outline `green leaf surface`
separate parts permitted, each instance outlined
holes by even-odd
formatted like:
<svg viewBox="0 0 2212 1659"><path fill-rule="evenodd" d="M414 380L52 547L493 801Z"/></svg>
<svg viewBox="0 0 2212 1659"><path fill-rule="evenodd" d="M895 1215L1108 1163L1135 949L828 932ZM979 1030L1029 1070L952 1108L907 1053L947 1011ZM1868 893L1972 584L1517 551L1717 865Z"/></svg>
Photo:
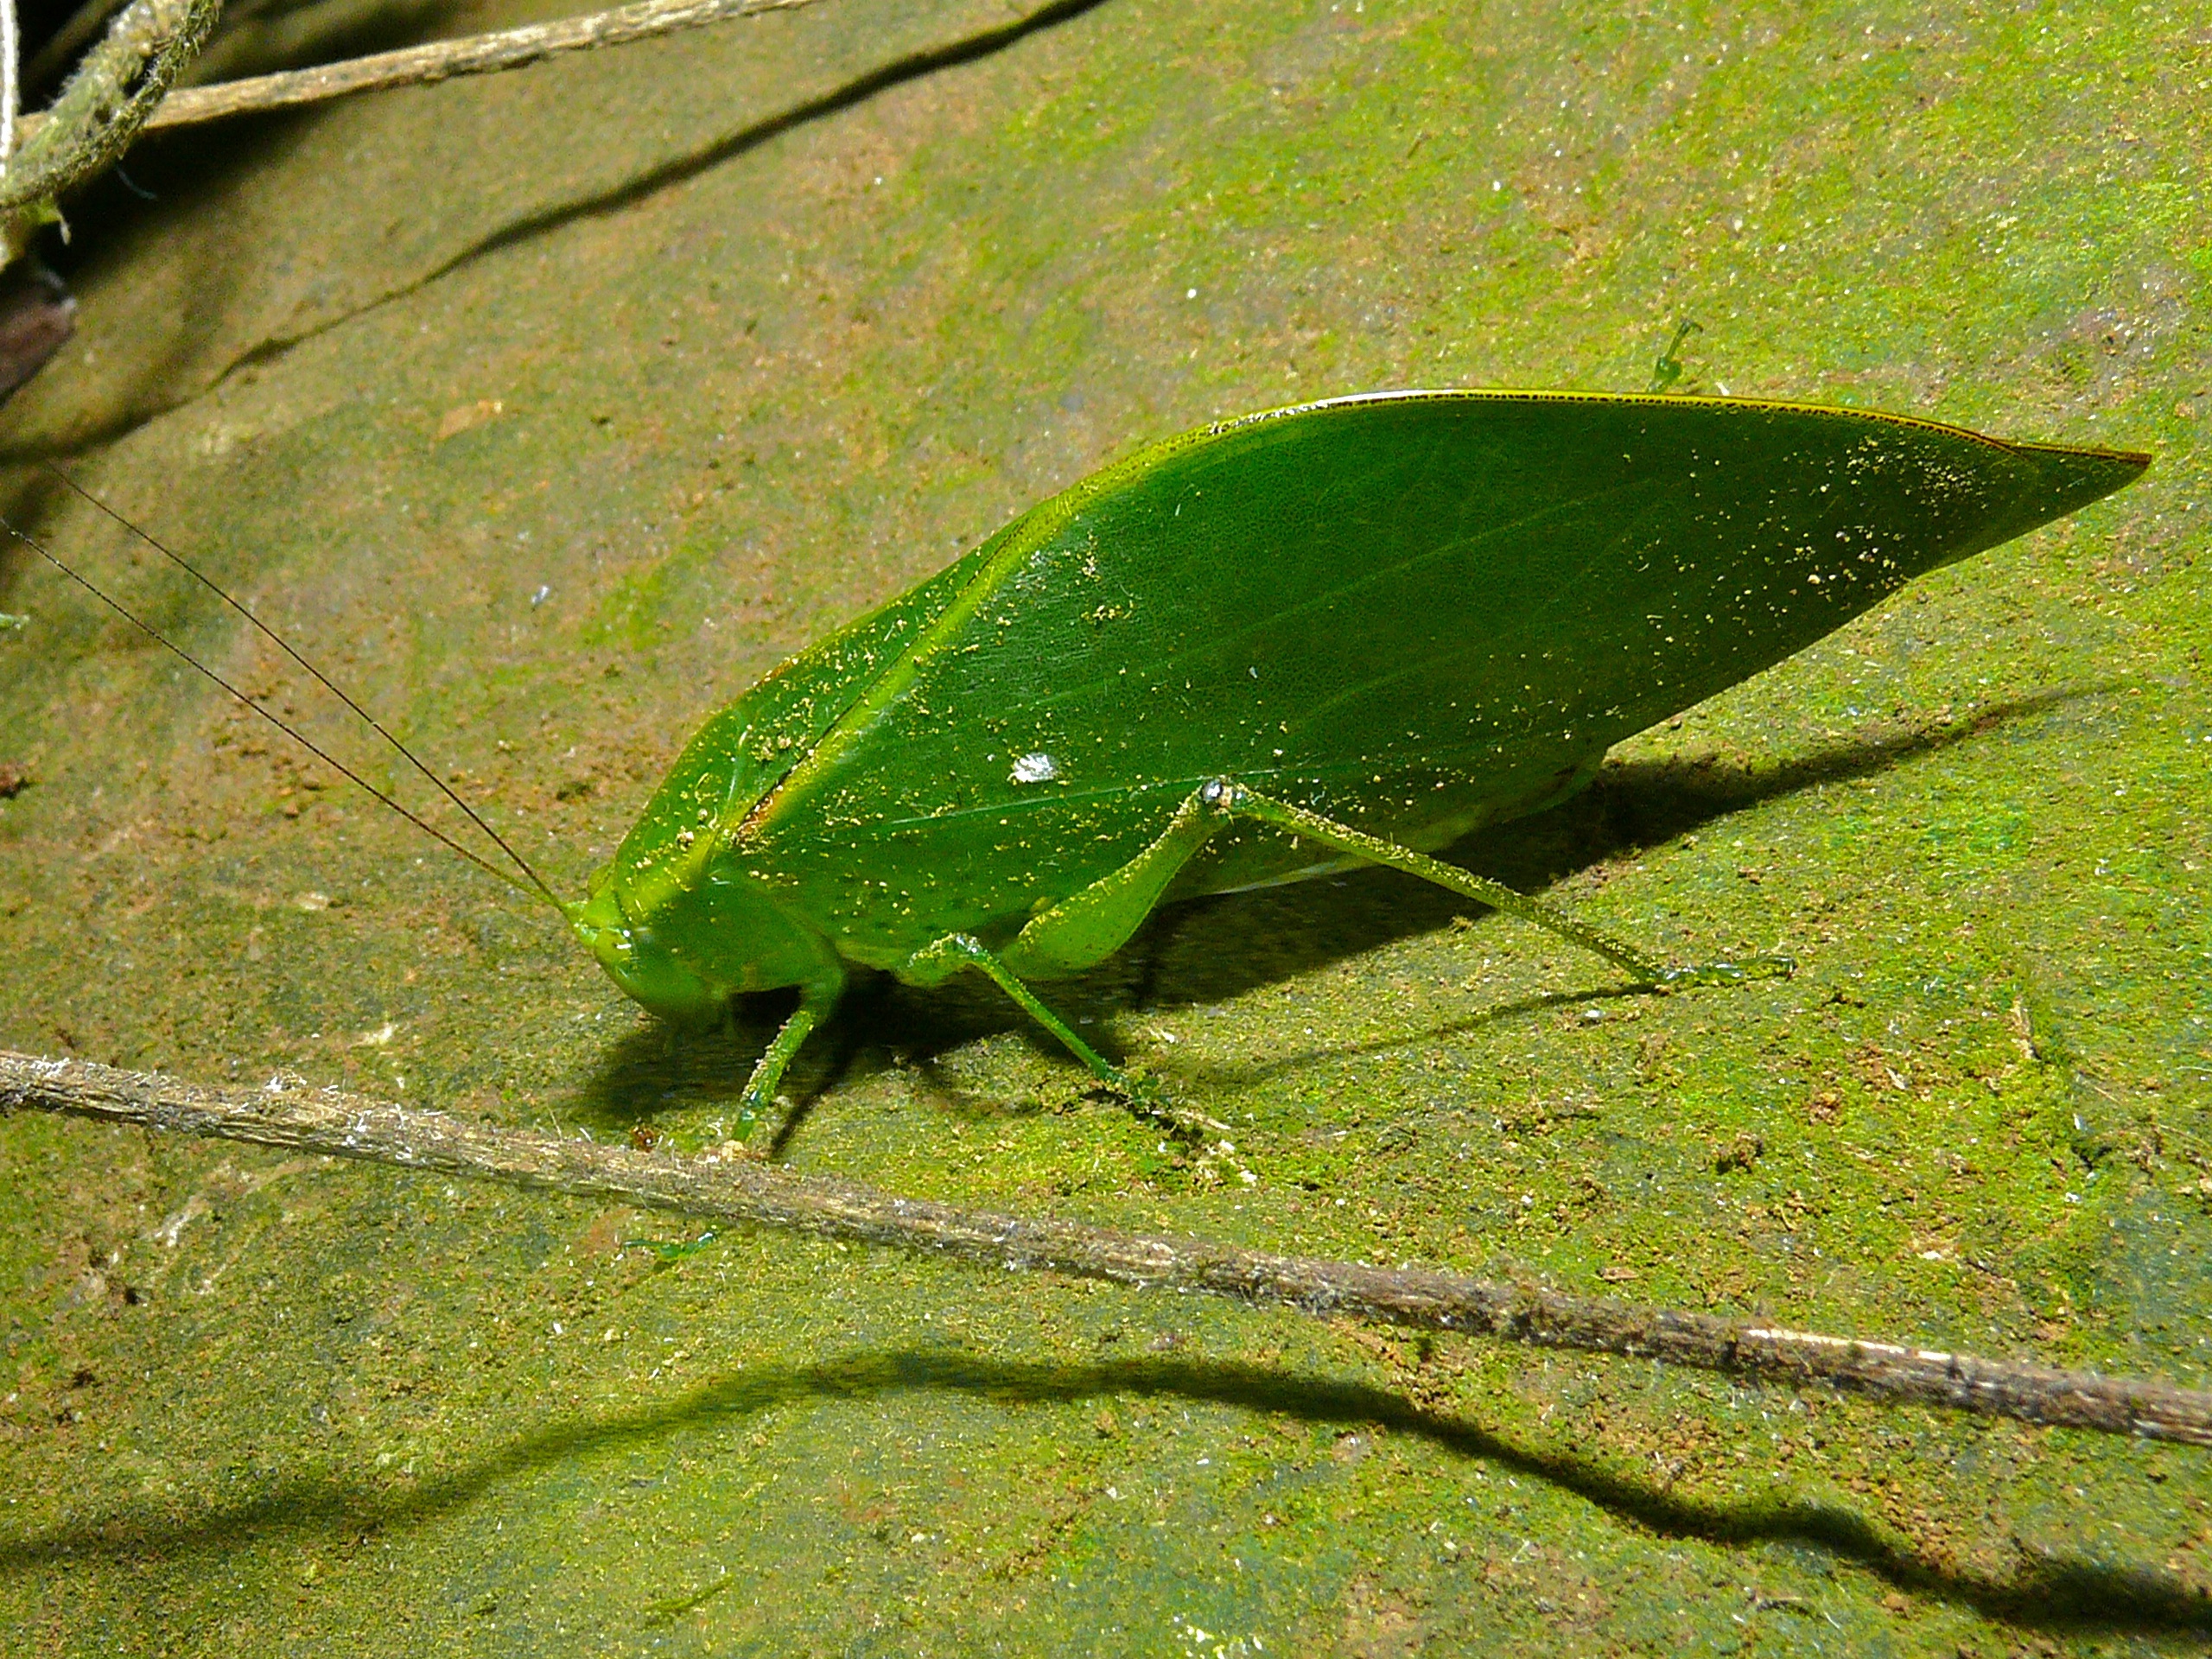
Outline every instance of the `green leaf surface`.
<svg viewBox="0 0 2212 1659"><path fill-rule="evenodd" d="M2190 12L1841 7L1104 3L1046 10L836 0L729 29L157 141L128 163L156 202L103 194L72 210L79 335L0 416L7 509L252 693L342 738L304 675L27 465L50 454L242 594L462 785L564 892L582 891L702 720L780 659L925 577L1027 507L1154 439L1255 409L1378 388L1482 384L1639 392L1685 316L1675 391L1896 410L2020 439L2152 451L2150 474L2113 500L1919 582L1808 650L1624 744L1576 802L1460 843L1452 857L1681 957L1782 950L1796 979L1636 1000L1573 952L1402 878L1373 872L1177 906L1056 1001L1084 1032L1236 1132L1236 1168L1191 1161L1102 1102L989 991L861 988L795 1070L777 1156L901 1192L1326 1255L1503 1273L1832 1330L2203 1381L2212 1300L2208 633L2202 41ZM731 1236L664 1266L634 1215L49 1121L0 1124L0 1644L10 1652L1462 1653L2196 1651L2205 1636L2212 1474L2202 1454L969 1270L770 1236ZM499 1121L693 1147L735 1135L734 1097L784 1004L683 1041L646 1024L560 930L365 803L62 582L7 555L0 609L38 619L1 651L0 1042L220 1080L289 1072ZM485 7L439 13L441 33L524 20Z"/></svg>

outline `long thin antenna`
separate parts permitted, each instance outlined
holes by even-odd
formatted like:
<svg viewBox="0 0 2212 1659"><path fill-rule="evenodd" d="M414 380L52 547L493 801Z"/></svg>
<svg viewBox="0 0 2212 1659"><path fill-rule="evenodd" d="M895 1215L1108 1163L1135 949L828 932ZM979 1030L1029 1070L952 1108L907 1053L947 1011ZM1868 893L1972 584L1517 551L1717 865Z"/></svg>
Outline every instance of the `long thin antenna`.
<svg viewBox="0 0 2212 1659"><path fill-rule="evenodd" d="M435 828L332 755L280 717L257 703L87 579L3 516L0 516L0 526L100 601L104 605L358 786L442 844L502 882L533 898L542 897L559 908L562 901L524 865L536 884L535 889Z"/></svg>
<svg viewBox="0 0 2212 1659"><path fill-rule="evenodd" d="M189 562L90 492L51 461L41 461L41 467L79 496L163 556L234 610L359 717L436 788L508 856L542 894L558 904L548 886L524 858L451 787L418 758L382 723L264 623L253 612Z"/></svg>

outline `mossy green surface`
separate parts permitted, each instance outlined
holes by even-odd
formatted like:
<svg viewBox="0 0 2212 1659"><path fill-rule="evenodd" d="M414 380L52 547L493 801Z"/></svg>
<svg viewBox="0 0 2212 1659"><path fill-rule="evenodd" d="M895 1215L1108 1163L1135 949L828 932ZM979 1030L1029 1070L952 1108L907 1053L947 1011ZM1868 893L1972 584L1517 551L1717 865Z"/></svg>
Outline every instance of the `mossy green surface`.
<svg viewBox="0 0 2212 1659"><path fill-rule="evenodd" d="M834 0L763 22L165 142L130 164L162 199L108 227L79 273L80 335L0 416L7 507L246 687L367 754L284 660L27 467L52 455L246 596L478 799L563 888L578 889L699 719L778 659L1116 454L1210 417L1333 392L1431 383L1642 390L1678 315L1695 316L1685 386L1923 412L2012 435L2152 449L2149 477L2075 519L1929 579L1821 646L1626 747L1589 795L1455 855L1669 950L1783 950L1796 979L1660 999L1618 997L1601 967L1421 886L1376 873L1174 909L1059 1002L1236 1133L1255 1183L1175 1157L987 995L864 991L793 1076L810 1103L758 1135L794 1164L918 1194L1340 1256L1423 1262L1930 1344L2203 1382L2212 1352L2212 705L2204 678L2212 228L2198 157L2211 96L2200 19L2183 9L1801 7L1098 3L1024 24L1001 5ZM0 1125L0 1642L10 1652L1452 1653L2196 1651L2212 1628L2212 1458L2147 1446L747 1236L664 1262L671 1223L556 1199L20 1116ZM0 804L0 1043L220 1080L285 1071L505 1122L719 1138L775 1007L698 1042L651 1028L552 924L389 819L45 570L10 556L1 581L0 757L32 780ZM444 13L452 32L527 14Z"/></svg>

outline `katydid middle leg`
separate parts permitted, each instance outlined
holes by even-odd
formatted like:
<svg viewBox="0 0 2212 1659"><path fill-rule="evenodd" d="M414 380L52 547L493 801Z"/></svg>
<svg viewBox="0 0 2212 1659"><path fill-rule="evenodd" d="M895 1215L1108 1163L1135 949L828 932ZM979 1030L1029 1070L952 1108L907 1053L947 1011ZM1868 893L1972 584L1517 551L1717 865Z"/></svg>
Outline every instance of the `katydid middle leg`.
<svg viewBox="0 0 2212 1659"><path fill-rule="evenodd" d="M1112 1064L1083 1040L1067 1022L1042 1002L998 956L969 935L957 932L937 940L903 963L897 971L902 981L924 987L937 985L965 968L984 973L1029 1015L1068 1048L1094 1075L1122 1096L1141 1115L1160 1120L1182 1135L1198 1141L1228 1127L1212 1119L1169 1104L1148 1079Z"/></svg>
<svg viewBox="0 0 2212 1659"><path fill-rule="evenodd" d="M1164 1106L1151 1086L1101 1057L1028 989L1023 976L1049 977L1082 971L1126 944L1179 872L1214 834L1235 821L1262 823L1362 861L1397 868L1535 924L1617 964L1645 987L1659 989L1714 980L1737 980L1790 970L1783 958L1675 969L1541 900L1474 874L1255 791L1225 778L1200 785L1180 804L1163 832L1132 861L1033 918L1001 953L995 953L969 934L953 934L931 943L900 966L898 976L912 983L933 986L965 968L982 971L1102 1080L1128 1096L1141 1110L1185 1127L1223 1127Z"/></svg>

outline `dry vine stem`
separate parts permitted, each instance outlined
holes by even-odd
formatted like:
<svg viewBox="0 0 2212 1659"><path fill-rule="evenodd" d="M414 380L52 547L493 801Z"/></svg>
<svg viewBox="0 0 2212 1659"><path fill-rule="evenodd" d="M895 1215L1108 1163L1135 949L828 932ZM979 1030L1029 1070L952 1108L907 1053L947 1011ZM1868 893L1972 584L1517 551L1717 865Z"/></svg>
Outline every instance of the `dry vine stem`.
<svg viewBox="0 0 2212 1659"><path fill-rule="evenodd" d="M84 56L50 108L12 122L13 154L0 154L0 267L25 253L40 225L56 216L54 203L61 194L118 161L140 131L300 105L366 91L516 68L560 54L616 45L750 16L805 7L819 0L649 0L609 11L405 49L312 68L170 92L170 86L196 57L218 18L221 0L130 0L99 42Z"/></svg>
<svg viewBox="0 0 2212 1659"><path fill-rule="evenodd" d="M820 0L644 0L616 10L359 57L331 64L172 91L143 122L145 131L317 102L360 92L505 71L564 54L619 45L747 16L808 7ZM21 131L35 131L44 118L35 114L22 118Z"/></svg>
<svg viewBox="0 0 2212 1659"><path fill-rule="evenodd" d="M1211 1294L1245 1302L1664 1362L1796 1385L1822 1382L1885 1399L2200 1445L2212 1445L2212 1394L2153 1380L2115 1377L1785 1330L1756 1323L1432 1272L1278 1255L1201 1240L1128 1235L1083 1224L1011 1217L897 1197L855 1184L805 1176L747 1160L677 1159L531 1132L490 1128L341 1092L276 1083L257 1090L207 1089L164 1077L0 1051L0 1112L35 1109L497 1181L838 1239L943 1254L998 1268L1046 1270L1145 1287Z"/></svg>
<svg viewBox="0 0 2212 1659"><path fill-rule="evenodd" d="M106 36L88 53L54 102L37 122L26 116L16 124L16 148L0 181L0 212L16 222L0 225L2 263L12 262L60 194L118 159L175 79L194 58L219 16L219 0L135 0L117 18Z"/></svg>

